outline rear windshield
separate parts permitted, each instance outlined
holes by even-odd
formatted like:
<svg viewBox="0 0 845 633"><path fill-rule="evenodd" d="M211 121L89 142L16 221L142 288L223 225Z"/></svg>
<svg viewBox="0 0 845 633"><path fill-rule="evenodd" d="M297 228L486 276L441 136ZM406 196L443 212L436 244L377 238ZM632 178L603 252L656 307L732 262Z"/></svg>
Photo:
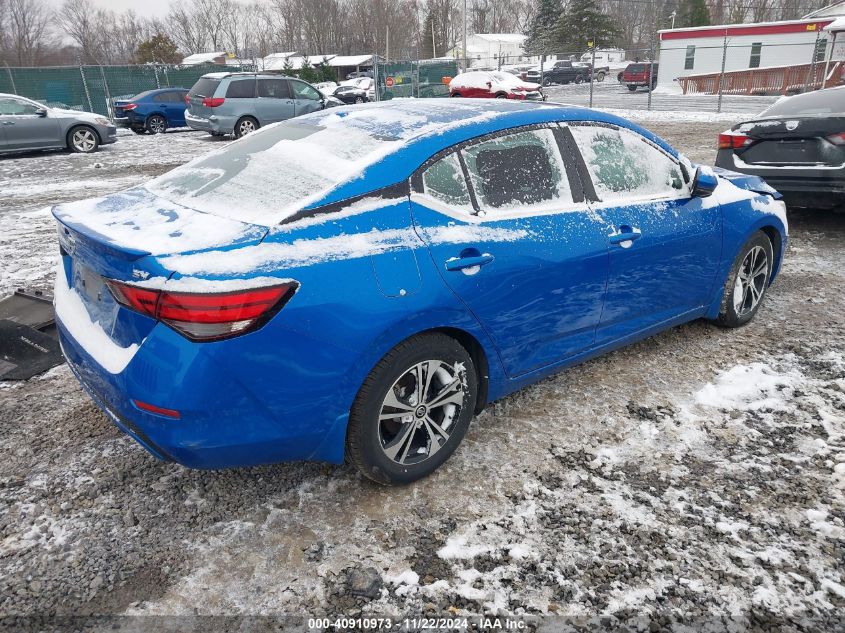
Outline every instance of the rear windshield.
<svg viewBox="0 0 845 633"><path fill-rule="evenodd" d="M780 115L805 116L832 114L845 114L845 88L833 88L803 94L783 99L779 101L763 112L761 116L776 116Z"/></svg>
<svg viewBox="0 0 845 633"><path fill-rule="evenodd" d="M153 90L149 90L135 95L131 98L131 101L139 101L144 98L148 96L153 92L155 92Z"/></svg>
<svg viewBox="0 0 845 633"><path fill-rule="evenodd" d="M625 72L632 73L639 73L645 71L646 67L644 64L630 64L625 70Z"/></svg>
<svg viewBox="0 0 845 633"><path fill-rule="evenodd" d="M387 130L368 129L364 121L360 126L343 124L337 125L341 118L335 114L318 113L322 115L289 120L250 135L219 150L182 166L150 182L147 188L158 195L189 207L238 220L266 226L276 225L305 206L319 199L338 184L355 177L367 166L388 153L401 142Z"/></svg>
<svg viewBox="0 0 845 633"><path fill-rule="evenodd" d="M465 115L456 121L454 106L441 98L442 104L419 100L357 106L353 111L333 108L271 125L150 181L146 187L155 194L182 205L223 217L265 226L273 226L293 216L297 211L319 202L335 189L362 176L368 168L399 149L416 135L442 131L497 116L484 104L464 106ZM392 175L373 176L380 186L393 185Z"/></svg>
<svg viewBox="0 0 845 633"><path fill-rule="evenodd" d="M189 93L193 95L205 97L209 97L213 96L216 89L220 81L221 80L217 79L202 77L194 84Z"/></svg>

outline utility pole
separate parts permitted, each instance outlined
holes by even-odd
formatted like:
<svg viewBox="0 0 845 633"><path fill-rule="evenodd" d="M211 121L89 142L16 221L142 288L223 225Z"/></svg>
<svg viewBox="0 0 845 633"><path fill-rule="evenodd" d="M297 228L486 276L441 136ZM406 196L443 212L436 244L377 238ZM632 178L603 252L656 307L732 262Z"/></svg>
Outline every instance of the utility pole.
<svg viewBox="0 0 845 633"><path fill-rule="evenodd" d="M677 13L674 9L670 15L671 19L671 28L674 29L675 27L675 21Z"/></svg>
<svg viewBox="0 0 845 633"><path fill-rule="evenodd" d="M717 106L717 113L721 113L723 94L724 75L726 63L727 39L727 30L725 30L723 42L723 49L721 69L719 80L719 84Z"/></svg>
<svg viewBox="0 0 845 633"><path fill-rule="evenodd" d="M590 80L589 107L592 108L593 104L593 95L594 85L595 75L594 77L595 69L595 58L596 54L595 37L588 43L591 49L592 53L591 59Z"/></svg>
<svg viewBox="0 0 845 633"><path fill-rule="evenodd" d="M467 40L467 0L464 0L463 5L463 45L464 67L464 72L467 72L468 68Z"/></svg>

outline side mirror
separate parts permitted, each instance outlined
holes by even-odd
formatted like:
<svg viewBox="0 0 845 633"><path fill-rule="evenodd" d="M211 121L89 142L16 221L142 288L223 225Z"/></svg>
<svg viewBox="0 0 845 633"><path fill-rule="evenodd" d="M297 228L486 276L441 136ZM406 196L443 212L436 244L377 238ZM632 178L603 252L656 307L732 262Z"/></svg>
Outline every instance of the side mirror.
<svg viewBox="0 0 845 633"><path fill-rule="evenodd" d="M35 112L36 115L43 118L47 116L47 109L45 108L37 108Z"/></svg>
<svg viewBox="0 0 845 633"><path fill-rule="evenodd" d="M711 169L698 166L692 184L691 191L693 197L708 197L714 192L718 185L718 178Z"/></svg>

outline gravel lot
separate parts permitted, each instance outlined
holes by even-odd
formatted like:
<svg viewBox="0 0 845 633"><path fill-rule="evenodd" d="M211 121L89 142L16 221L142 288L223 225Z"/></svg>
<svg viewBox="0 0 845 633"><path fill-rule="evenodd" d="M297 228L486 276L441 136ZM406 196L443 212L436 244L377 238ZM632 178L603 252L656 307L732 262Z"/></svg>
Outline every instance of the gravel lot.
<svg viewBox="0 0 845 633"><path fill-rule="evenodd" d="M65 366L25 383L0 385L0 614L365 614L420 615L477 613L697 617L749 614L755 617L834 617L845 609L845 297L845 213L790 212L791 246L783 271L754 322L740 330L723 330L703 321L688 324L569 370L499 402L477 417L457 454L429 479L404 488L386 489L371 484L346 467L302 463L203 473L158 462L122 434L90 403ZM221 142L197 133L176 132L160 137L123 136L94 156L36 155L0 160L0 294L20 285L49 288L57 247L45 204L112 192L170 168ZM641 113L642 122L696 160L713 164L715 137L730 121L684 122ZM372 590L373 598L352 595L351 586Z"/></svg>

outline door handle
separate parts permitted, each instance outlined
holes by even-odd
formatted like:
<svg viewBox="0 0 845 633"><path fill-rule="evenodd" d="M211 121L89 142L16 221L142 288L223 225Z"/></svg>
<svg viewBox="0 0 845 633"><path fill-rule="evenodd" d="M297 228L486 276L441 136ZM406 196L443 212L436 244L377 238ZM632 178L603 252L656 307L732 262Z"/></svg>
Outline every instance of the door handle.
<svg viewBox="0 0 845 633"><path fill-rule="evenodd" d="M15 123L14 121L10 121L6 120L8 121L3 121L3 125L15 125Z"/></svg>
<svg viewBox="0 0 845 633"><path fill-rule="evenodd" d="M453 271L462 270L474 267L479 267L491 263L494 259L493 255L485 253L477 255L452 258L445 262L446 271Z"/></svg>
<svg viewBox="0 0 845 633"><path fill-rule="evenodd" d="M640 238L642 234L639 228L626 225L620 226L618 231L609 235L609 243L626 246L624 242L631 242Z"/></svg>

